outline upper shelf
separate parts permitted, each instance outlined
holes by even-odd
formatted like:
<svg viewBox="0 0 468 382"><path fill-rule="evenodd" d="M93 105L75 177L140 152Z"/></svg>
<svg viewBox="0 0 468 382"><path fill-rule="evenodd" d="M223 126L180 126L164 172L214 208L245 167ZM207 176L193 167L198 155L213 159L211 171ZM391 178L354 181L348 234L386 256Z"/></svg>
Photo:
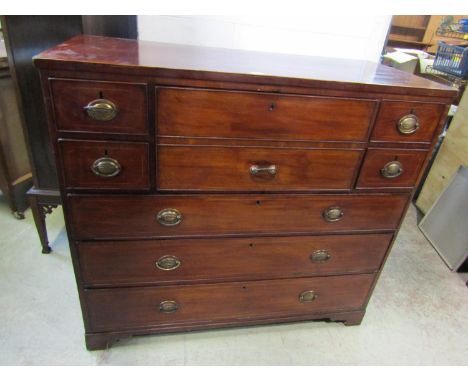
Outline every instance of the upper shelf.
<svg viewBox="0 0 468 382"><path fill-rule="evenodd" d="M398 43L403 43L412 45L420 47L424 47L429 45L430 44L421 41L413 40L410 39L400 35L394 35L390 34L387 40Z"/></svg>
<svg viewBox="0 0 468 382"><path fill-rule="evenodd" d="M237 81L273 85L336 88L343 90L354 90L447 97L453 97L456 93L452 88L378 63L356 60L281 54L161 43L86 35L79 35L34 57L35 65L42 69L83 70L105 71L115 73L128 73L129 69L134 74L204 80Z"/></svg>
<svg viewBox="0 0 468 382"><path fill-rule="evenodd" d="M424 26L417 26L400 24L396 23L392 23L391 26L393 28L399 28L415 30L421 31L425 31L426 29L426 27Z"/></svg>
<svg viewBox="0 0 468 382"><path fill-rule="evenodd" d="M463 40L465 44L468 43L468 32L462 32L458 30L446 28L443 28L439 27L436 31L436 35L439 36L445 37L454 38L461 40Z"/></svg>

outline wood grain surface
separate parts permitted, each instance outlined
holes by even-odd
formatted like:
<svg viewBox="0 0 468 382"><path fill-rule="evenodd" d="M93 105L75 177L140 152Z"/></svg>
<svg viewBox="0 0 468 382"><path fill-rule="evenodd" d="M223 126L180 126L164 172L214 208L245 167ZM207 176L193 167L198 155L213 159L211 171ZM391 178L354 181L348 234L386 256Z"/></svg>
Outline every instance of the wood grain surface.
<svg viewBox="0 0 468 382"><path fill-rule="evenodd" d="M258 94L254 93L160 88L157 93L158 111L158 134L174 136L242 138L312 140L310 141L366 141L368 131L376 102L367 100L319 97L306 97L271 94Z"/></svg>
<svg viewBox="0 0 468 382"><path fill-rule="evenodd" d="M407 194L375 194L369 195L203 195L162 195L158 196L144 195L117 196L113 195L73 195L68 197L73 227L73 238L78 239L103 239L196 236L309 233L374 230L392 230L397 227L408 198ZM174 207L184 216L180 225L169 227L161 225L156 218L160 210ZM334 222L326 222L322 215L326 208L334 206L342 208L344 215L341 220Z"/></svg>
<svg viewBox="0 0 468 382"><path fill-rule="evenodd" d="M219 281L282 278L355 273L370 273L378 271L393 234L370 234L366 235L337 235L285 237L260 237L217 239L151 240L147 241L99 242L78 242L80 263L85 285L94 287L186 283L209 281ZM166 270L157 268L156 264L163 256L173 256L181 263L176 269ZM316 261L314 255L315 251L326 251L330 258L325 261Z"/></svg>
<svg viewBox="0 0 468 382"><path fill-rule="evenodd" d="M61 168L63 169L64 183L65 187L71 189L94 189L117 190L148 190L150 186L149 171L149 148L147 143L116 142L106 141L89 141L61 140L59 145L63 162ZM113 177L101 177L96 175L91 169L94 162L101 158L111 158L117 161L121 167L120 173Z"/></svg>
<svg viewBox="0 0 468 382"><path fill-rule="evenodd" d="M423 164L428 154L428 151L420 150L386 149L368 149L364 161L357 184L357 188L397 188L402 187L411 188L415 186ZM388 162L397 161L401 163L402 173L398 177L392 178L387 178L382 175L381 171Z"/></svg>
<svg viewBox="0 0 468 382"><path fill-rule="evenodd" d="M445 107L445 105L440 103L429 103L411 102L391 101L385 100L382 104L377 118L375 127L371 136L371 141L411 142L419 142L430 143L441 118ZM420 128L413 133L408 135L401 134L397 128L398 121L407 114L415 114L419 120Z"/></svg>
<svg viewBox="0 0 468 382"><path fill-rule="evenodd" d="M157 161L158 175L158 189L162 190L241 191L260 191L325 190L338 189L345 190L350 189L364 150L349 150L315 149L303 150L233 147L193 146L169 146L163 145L158 147L158 157ZM259 168L267 168L274 165L275 173L271 175L268 171L252 174L250 170L253 166Z"/></svg>
<svg viewBox="0 0 468 382"><path fill-rule="evenodd" d="M165 326L182 322L209 322L227 318L232 319L271 317L286 315L353 310L362 308L374 278L373 274L290 279L269 281L258 281L167 287L125 288L85 290L85 298L88 305L92 331L114 330L146 327L160 325ZM159 311L159 303L170 300L178 303L178 310L174 313L163 313ZM299 302L299 295L306 291L314 291L317 295L315 300L307 303Z"/></svg>
<svg viewBox="0 0 468 382"><path fill-rule="evenodd" d="M64 131L82 131L106 133L128 133L142 135L147 135L147 112L146 85L144 84L97 81L85 81L61 79L51 79L50 84L52 92L57 129ZM90 102L97 99L105 99L114 103L118 110L117 116L109 121L96 121L89 117L84 109Z"/></svg>

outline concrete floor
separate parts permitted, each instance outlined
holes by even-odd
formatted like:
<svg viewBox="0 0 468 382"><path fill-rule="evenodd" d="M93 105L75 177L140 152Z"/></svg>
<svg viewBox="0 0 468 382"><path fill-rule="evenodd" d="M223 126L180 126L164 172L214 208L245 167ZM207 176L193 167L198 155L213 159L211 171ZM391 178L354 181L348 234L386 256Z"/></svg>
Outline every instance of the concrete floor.
<svg viewBox="0 0 468 382"><path fill-rule="evenodd" d="M468 365L468 292L461 275L451 273L417 228L415 208L410 210L368 307L367 314L361 326L347 327L339 323L312 322L209 331L184 334L155 335L122 341L105 351L87 352L84 346L83 328L61 209L56 210L48 219L50 238L54 253L42 256L30 210L26 211L26 219L21 221L13 219L0 195L0 365Z"/></svg>

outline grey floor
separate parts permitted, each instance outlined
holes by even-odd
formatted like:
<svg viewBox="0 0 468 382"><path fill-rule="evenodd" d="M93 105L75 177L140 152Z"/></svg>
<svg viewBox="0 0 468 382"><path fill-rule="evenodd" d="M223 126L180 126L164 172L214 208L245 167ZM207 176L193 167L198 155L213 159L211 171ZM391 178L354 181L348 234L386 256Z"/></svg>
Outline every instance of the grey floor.
<svg viewBox="0 0 468 382"><path fill-rule="evenodd" d="M0 365L433 365L468 365L468 288L464 285L463 275L451 273L416 227L416 209L410 210L368 307L366 316L360 326L346 327L339 323L312 322L209 331L186 334L157 335L122 341L109 350L89 352L84 347L82 323L61 209L56 210L48 219L50 237L54 252L49 255L41 255L31 214L28 210L24 221L14 220L0 195Z"/></svg>

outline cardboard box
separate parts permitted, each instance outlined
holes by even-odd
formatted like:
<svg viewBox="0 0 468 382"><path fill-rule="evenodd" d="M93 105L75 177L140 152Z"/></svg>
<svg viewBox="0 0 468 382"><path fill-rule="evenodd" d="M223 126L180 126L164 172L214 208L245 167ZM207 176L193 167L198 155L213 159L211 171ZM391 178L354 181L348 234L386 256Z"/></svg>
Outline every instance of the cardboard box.
<svg viewBox="0 0 468 382"><path fill-rule="evenodd" d="M432 56L426 52L420 50L414 49L394 48L396 50L383 56L384 58L383 63L394 68L412 73L424 73L427 65L431 65L433 61L433 56ZM420 68L416 69L419 62Z"/></svg>
<svg viewBox="0 0 468 382"><path fill-rule="evenodd" d="M418 57L413 55L396 50L396 51L389 53L385 54L383 62L384 64L406 72L414 73L419 59Z"/></svg>

